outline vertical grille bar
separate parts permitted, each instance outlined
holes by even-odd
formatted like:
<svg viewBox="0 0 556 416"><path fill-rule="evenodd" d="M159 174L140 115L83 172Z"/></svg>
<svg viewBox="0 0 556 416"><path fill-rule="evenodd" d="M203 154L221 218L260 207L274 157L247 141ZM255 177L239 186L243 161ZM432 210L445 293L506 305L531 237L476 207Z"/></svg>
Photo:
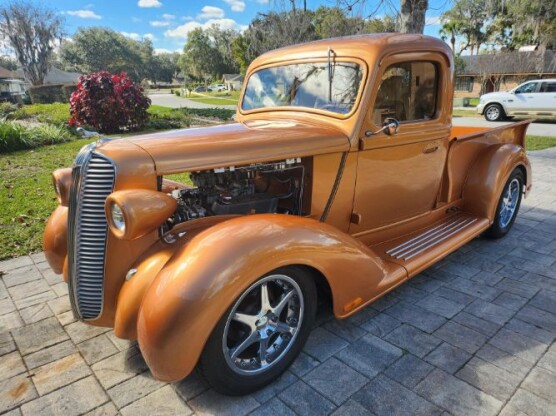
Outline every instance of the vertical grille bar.
<svg viewBox="0 0 556 416"><path fill-rule="evenodd" d="M92 152L90 148L86 154L78 156L73 170L69 214L68 264L69 270L70 297L74 313L78 319L94 319L102 313L105 252L107 229L107 223L104 210L105 199L114 189L115 171L113 163L105 156Z"/></svg>

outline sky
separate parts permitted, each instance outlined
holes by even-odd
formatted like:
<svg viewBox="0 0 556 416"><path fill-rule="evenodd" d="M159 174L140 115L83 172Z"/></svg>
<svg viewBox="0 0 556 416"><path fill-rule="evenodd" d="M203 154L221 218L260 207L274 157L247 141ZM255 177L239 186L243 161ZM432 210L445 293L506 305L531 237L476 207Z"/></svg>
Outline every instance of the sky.
<svg viewBox="0 0 556 416"><path fill-rule="evenodd" d="M290 1L278 0L43 0L43 3L59 11L65 18L67 33L69 37L80 27L102 26L111 28L131 38L139 40L145 38L151 39L157 52L166 52L181 51L186 41L188 32L198 27L207 27L214 23L226 28L244 30L257 13L283 10ZM438 37L439 17L450 5L450 0L430 0L425 33ZM367 0L367 7L364 12L366 16L372 12L378 17L392 13L399 2L395 0ZM307 7L314 10L320 5L333 6L337 4L336 0L307 0ZM354 9L352 13L361 13L360 9Z"/></svg>

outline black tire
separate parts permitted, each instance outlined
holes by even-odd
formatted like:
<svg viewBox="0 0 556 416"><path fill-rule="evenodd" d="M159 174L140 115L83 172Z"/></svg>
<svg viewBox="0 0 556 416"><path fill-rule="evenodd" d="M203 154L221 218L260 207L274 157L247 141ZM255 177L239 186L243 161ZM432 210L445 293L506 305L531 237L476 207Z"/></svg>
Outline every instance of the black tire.
<svg viewBox="0 0 556 416"><path fill-rule="evenodd" d="M485 233L485 236L489 238L496 239L503 237L508 233L516 219L520 206L523 194L524 180L523 173L518 169L513 171L505 185L501 194L497 205L495 218L493 223ZM508 216L508 211L503 209L504 204L513 203L513 198L509 202L507 198L509 188L518 184L517 195L517 199L515 202L515 207L512 211L511 216Z"/></svg>
<svg viewBox="0 0 556 416"><path fill-rule="evenodd" d="M299 354L311 331L315 318L317 302L317 293L314 278L306 269L295 267L285 267L273 271L262 277L245 291L224 314L214 329L206 344L199 362L200 372L211 386L218 392L228 395L243 395L251 393L272 382L284 372ZM275 322L290 325L292 318L285 318L289 313L293 314L299 308L297 326L291 325L290 328L296 328L296 332L292 335L288 332L276 332L271 335L266 335L268 346L264 351L269 361L267 369L262 366L262 342L259 334L273 332L265 329ZM263 313L262 302L262 287L265 283L270 306L276 308L287 295L290 290L294 291L285 307L277 313L278 317L269 312L268 325L260 323L268 314L260 318ZM234 348L228 347L231 339L236 348L252 335L259 338L242 351L237 357L233 357ZM231 318L238 315L258 317L253 329L247 324ZM276 354L271 360L269 349ZM290 281L281 280L280 276L287 277ZM280 353L281 343L285 345ZM301 301L297 294L301 293ZM248 313L249 309L252 305L253 309ZM234 341L234 336L240 339ZM297 287L290 282L294 281ZM239 337L238 333L244 335Z"/></svg>
<svg viewBox="0 0 556 416"><path fill-rule="evenodd" d="M506 116L504 111L501 105L494 103L492 104L488 104L485 108L483 113L486 120L492 122L499 121L503 120Z"/></svg>

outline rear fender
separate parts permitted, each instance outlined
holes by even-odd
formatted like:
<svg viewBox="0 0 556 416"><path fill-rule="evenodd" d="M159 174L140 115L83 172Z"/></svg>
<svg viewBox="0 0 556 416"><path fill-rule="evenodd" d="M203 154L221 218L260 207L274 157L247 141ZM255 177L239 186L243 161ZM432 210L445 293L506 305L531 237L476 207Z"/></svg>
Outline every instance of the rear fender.
<svg viewBox="0 0 556 416"><path fill-rule="evenodd" d="M476 162L472 165L463 189L464 210L484 218L488 218L491 223L494 220L497 204L504 186L512 172L518 167L524 170L525 178L525 194L531 187L531 167L524 148L516 144L507 143L490 146L484 150Z"/></svg>
<svg viewBox="0 0 556 416"><path fill-rule="evenodd" d="M329 225L311 219L284 215L263 214L240 217L218 224L194 237L189 244L179 249L160 272L148 290L142 302L138 319L138 338L141 350L153 374L159 379L167 381L179 380L189 374L196 364L206 341L215 326L234 300L256 280L276 268L291 265L303 265L311 267L322 273L329 283L333 297L334 314L340 317L349 314L343 309L357 298L363 303L376 295L385 276L391 272L390 265L383 262L367 247L350 236Z"/></svg>

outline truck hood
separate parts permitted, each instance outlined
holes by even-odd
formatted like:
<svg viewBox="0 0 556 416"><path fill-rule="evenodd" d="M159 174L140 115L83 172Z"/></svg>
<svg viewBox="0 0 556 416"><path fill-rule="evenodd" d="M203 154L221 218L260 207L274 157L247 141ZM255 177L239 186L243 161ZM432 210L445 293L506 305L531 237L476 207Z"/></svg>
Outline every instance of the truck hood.
<svg viewBox="0 0 556 416"><path fill-rule="evenodd" d="M259 120L251 120L243 123L237 123L204 128L192 128L144 135L118 140L126 140L146 151L153 158L157 175L167 174L245 164L344 151L349 150L349 140L347 136L333 127L324 125L314 125L297 121L281 120L277 121ZM112 144L108 142L103 145L108 147Z"/></svg>

